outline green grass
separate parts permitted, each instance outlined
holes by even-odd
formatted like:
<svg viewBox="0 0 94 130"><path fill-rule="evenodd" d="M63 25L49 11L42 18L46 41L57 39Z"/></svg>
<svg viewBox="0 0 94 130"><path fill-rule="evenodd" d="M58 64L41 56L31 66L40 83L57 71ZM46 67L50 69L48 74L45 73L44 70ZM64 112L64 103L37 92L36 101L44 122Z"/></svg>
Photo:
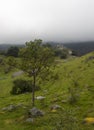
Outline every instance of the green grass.
<svg viewBox="0 0 94 130"><path fill-rule="evenodd" d="M15 95L11 95L10 92L11 89L13 84L12 81L15 80L11 78L13 71L5 75L3 71L4 67L5 66L0 67L0 96L0 130L54 130L52 129L61 130L60 127L62 127L63 128L64 126L64 130L92 130L94 129L94 125L90 124L89 125L81 123L85 117L94 117L94 59L92 60L87 61L88 57L93 56L94 56L94 52L93 52L79 58L70 58L66 60L57 60L57 65L54 72L58 73L59 77L57 80L53 81L52 79L48 82L43 82L41 85L41 90L36 92L36 96L41 95L45 96L46 98L44 102L42 104L40 101L36 101L36 107L44 111L45 113L44 117L39 117L34 120L34 123L25 123L24 120L26 119L20 119L24 116L26 118L28 109L32 107L31 104L31 97L32 97L30 93L28 94ZM74 104L70 104L67 100L68 100L70 95L68 91L69 86L70 88L74 87L73 80L75 80L78 84L77 88L78 87L77 91L79 94L78 100ZM12 112L2 112L2 108L7 106L11 104L20 104L18 103L23 103L26 108L19 108ZM50 109L50 106L54 104L57 104L61 106L63 110L57 110L57 112L56 113L52 113ZM72 117L77 119L77 120L76 124L71 123L71 119ZM60 126L59 123L62 119L63 121L63 127L62 125ZM67 101L66 103L62 103L62 99ZM72 126L74 128L71 128L71 124ZM66 127L65 123L66 124L68 125ZM58 125L56 123L57 121Z"/></svg>

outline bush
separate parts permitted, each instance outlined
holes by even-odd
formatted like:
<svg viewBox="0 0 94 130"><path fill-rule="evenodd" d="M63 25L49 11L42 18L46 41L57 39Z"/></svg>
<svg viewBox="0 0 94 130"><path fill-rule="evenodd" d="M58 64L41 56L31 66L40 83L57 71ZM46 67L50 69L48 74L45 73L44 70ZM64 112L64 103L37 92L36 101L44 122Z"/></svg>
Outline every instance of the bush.
<svg viewBox="0 0 94 130"><path fill-rule="evenodd" d="M19 48L15 46L12 46L7 50L6 55L7 56L9 56L18 57L19 49Z"/></svg>
<svg viewBox="0 0 94 130"><path fill-rule="evenodd" d="M55 52L55 56L57 56L61 58L62 59L66 59L67 58L69 54L69 50L64 48L63 50L61 49L56 49Z"/></svg>
<svg viewBox="0 0 94 130"><path fill-rule="evenodd" d="M28 92L32 92L32 85L33 87L31 80L17 79L13 81L13 86L11 92L11 94L17 95L15 94L20 94ZM36 86L35 90L40 90L40 87Z"/></svg>
<svg viewBox="0 0 94 130"><path fill-rule="evenodd" d="M66 59L68 56L68 54L64 52L63 51L60 57L62 59Z"/></svg>

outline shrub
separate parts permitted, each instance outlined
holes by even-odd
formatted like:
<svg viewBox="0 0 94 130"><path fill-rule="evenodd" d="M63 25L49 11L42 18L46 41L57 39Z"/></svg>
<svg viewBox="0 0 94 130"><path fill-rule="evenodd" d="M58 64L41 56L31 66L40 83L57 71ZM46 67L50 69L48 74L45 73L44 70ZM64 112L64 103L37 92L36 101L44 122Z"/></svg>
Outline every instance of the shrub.
<svg viewBox="0 0 94 130"><path fill-rule="evenodd" d="M15 46L11 46L6 53L6 56L9 56L18 57L19 49L19 48Z"/></svg>
<svg viewBox="0 0 94 130"><path fill-rule="evenodd" d="M61 59L65 59L69 56L68 55L66 52L62 52L61 56L60 57Z"/></svg>
<svg viewBox="0 0 94 130"><path fill-rule="evenodd" d="M11 94L17 95L15 94L20 94L28 92L32 92L32 85L33 87L31 80L17 79L13 81L13 88L12 86ZM37 86L36 86L35 90L39 90L41 88Z"/></svg>

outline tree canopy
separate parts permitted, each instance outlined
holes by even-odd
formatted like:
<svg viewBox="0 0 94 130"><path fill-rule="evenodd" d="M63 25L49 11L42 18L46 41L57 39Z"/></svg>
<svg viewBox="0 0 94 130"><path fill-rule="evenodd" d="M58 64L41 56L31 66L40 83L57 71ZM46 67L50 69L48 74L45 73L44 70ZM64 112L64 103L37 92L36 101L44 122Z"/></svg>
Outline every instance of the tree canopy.
<svg viewBox="0 0 94 130"><path fill-rule="evenodd" d="M34 97L35 89L36 85L37 77L40 76L41 73L44 72L45 69L49 69L49 67L53 64L54 58L54 53L51 48L48 47L43 45L42 42L42 40L38 39L33 40L35 41L26 42L26 46L20 50L21 64L21 69L28 73L31 78L32 76L33 81L32 96L32 103L34 107Z"/></svg>

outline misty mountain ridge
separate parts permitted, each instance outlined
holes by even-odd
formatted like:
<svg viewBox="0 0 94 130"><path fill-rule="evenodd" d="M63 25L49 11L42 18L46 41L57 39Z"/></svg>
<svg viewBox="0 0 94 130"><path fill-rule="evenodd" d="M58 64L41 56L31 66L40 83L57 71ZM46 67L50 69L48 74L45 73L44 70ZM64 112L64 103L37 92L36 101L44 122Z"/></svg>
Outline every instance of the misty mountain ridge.
<svg viewBox="0 0 94 130"><path fill-rule="evenodd" d="M78 56L81 56L90 52L94 51L94 41L90 41L80 42L71 42L65 43L59 42L49 41L47 42L43 42L44 44L47 43L53 45L51 46L55 46L59 44L59 45L63 45L63 46L68 48L76 52ZM4 51L8 50L8 48L12 47L10 46L24 47L24 44L0 44L0 48L1 52L3 49Z"/></svg>

